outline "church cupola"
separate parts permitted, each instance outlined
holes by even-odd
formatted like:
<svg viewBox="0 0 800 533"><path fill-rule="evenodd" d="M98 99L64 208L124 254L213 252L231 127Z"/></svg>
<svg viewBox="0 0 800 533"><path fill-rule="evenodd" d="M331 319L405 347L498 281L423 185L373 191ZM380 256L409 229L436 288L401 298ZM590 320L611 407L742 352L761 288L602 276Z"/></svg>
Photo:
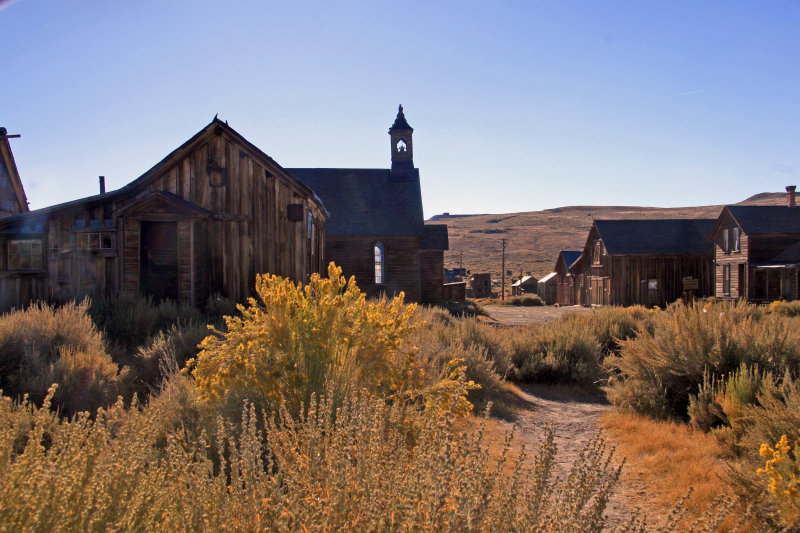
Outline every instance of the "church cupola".
<svg viewBox="0 0 800 533"><path fill-rule="evenodd" d="M412 139L413 129L408 123L404 115L402 105L400 105L397 116L389 131L391 142L392 175L399 177L406 174L413 175L413 143Z"/></svg>

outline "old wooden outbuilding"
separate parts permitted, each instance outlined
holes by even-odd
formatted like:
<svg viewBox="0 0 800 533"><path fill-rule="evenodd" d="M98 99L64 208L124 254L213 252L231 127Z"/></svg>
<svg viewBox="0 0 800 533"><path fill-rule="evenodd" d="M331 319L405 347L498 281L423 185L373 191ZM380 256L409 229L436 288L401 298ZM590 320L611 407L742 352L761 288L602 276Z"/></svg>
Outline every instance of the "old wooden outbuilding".
<svg viewBox="0 0 800 533"><path fill-rule="evenodd" d="M490 273L477 273L471 275L469 282L470 282L470 290L467 297L478 298L488 298L492 297L492 282Z"/></svg>
<svg viewBox="0 0 800 533"><path fill-rule="evenodd" d="M536 294L537 292L539 280L531 275L526 275L515 281L511 284L512 296L522 296L526 294Z"/></svg>
<svg viewBox="0 0 800 533"><path fill-rule="evenodd" d="M554 271L556 275L557 295L556 300L559 305L564 306L578 305L580 303L578 291L579 285L573 268L576 264L581 255L582 251L560 251L556 262Z"/></svg>
<svg viewBox="0 0 800 533"><path fill-rule="evenodd" d="M239 302L253 293L256 273L274 273L302 282L324 267L325 226L328 215L321 201L308 186L290 175L279 164L217 117L208 125L136 180L115 191L105 193L103 184L98 195L28 212L23 212L0 218L0 309L23 305L34 299L63 300L85 296L100 297L141 294L199 305L215 292Z"/></svg>
<svg viewBox="0 0 800 533"><path fill-rule="evenodd" d="M711 234L715 248L716 280L715 293L718 298L729 299L744 299L755 302L767 302L782 299L792 300L800 298L800 207L796 206L794 185L787 188L787 206L742 206L734 205L724 207Z"/></svg>
<svg viewBox="0 0 800 533"><path fill-rule="evenodd" d="M391 169L316 168L292 168L286 170L314 190L322 200L330 213L326 236L326 261L332 261L341 267L346 276L354 276L358 285L368 296L391 295L404 291L407 301L438 304L444 300L443 285L444 251L449 248L447 226L442 224L424 224L419 171L413 164L413 130L408 123L400 106L395 120L389 131L391 151Z"/></svg>
<svg viewBox="0 0 800 533"><path fill-rule="evenodd" d="M557 275L554 271L539 279L537 290L539 296L545 304L550 305L557 303L557 292L558 288L557 281Z"/></svg>
<svg viewBox="0 0 800 533"><path fill-rule="evenodd" d="M696 283L695 296L712 296L714 291L714 246L709 237L716 221L712 219L663 219L659 220L595 220L591 228L582 255L572 268L578 280L580 302L584 305L614 305L627 306L637 304L648 306L664 306L680 298L684 291L685 279L691 280L692 286Z"/></svg>

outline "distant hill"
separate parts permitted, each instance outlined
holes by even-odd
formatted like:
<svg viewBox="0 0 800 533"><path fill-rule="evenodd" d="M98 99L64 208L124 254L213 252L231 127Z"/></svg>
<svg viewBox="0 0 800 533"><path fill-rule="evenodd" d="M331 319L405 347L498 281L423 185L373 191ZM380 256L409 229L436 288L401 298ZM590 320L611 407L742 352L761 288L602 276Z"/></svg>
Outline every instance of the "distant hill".
<svg viewBox="0 0 800 533"><path fill-rule="evenodd" d="M506 239L506 268L516 275L530 273L539 279L553 270L558 252L562 250L582 250L593 219L709 218L716 218L722 209L722 205L707 206L667 208L624 206L568 206L540 211L502 214L480 214L470 215L448 214L431 217L427 222L436 223L447 223L451 250L445 252L445 266L449 268L458 267L462 264L473 272L490 272L499 279L501 267L502 238ZM785 205L785 193L759 193L736 205Z"/></svg>

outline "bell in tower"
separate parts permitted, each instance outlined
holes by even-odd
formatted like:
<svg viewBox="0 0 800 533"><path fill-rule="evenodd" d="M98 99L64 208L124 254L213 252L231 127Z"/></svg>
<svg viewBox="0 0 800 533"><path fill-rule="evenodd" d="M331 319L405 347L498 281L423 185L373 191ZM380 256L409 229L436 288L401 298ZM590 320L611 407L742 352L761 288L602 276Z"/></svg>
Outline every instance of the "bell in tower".
<svg viewBox="0 0 800 533"><path fill-rule="evenodd" d="M413 143L412 139L413 129L408 123L405 118L402 105L400 105L397 116L389 131L391 142L391 162L392 160L391 173L393 178L414 177L413 150Z"/></svg>

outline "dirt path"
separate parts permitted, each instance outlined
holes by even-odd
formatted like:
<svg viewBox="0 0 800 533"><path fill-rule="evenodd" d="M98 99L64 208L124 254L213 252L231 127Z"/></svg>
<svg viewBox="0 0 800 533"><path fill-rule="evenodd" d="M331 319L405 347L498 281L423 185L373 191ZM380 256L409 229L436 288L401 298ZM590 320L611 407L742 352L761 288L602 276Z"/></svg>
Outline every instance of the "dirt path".
<svg viewBox="0 0 800 533"><path fill-rule="evenodd" d="M557 450L555 474L563 479L583 449L597 434L600 428L599 418L612 407L604 396L594 395L574 387L546 385L523 385L518 388L522 405L514 422L517 427L517 439L528 449L534 450L538 448L543 432L542 428L551 425L556 427L555 440ZM607 508L606 514L610 525L615 525L628 517L629 511L625 505L622 496L626 491L621 479Z"/></svg>
<svg viewBox="0 0 800 533"><path fill-rule="evenodd" d="M543 434L543 428L549 425L556 426L555 442L558 450L555 473L563 479L580 453L589 441L596 436L600 428L600 417L611 408L604 395L590 393L577 387L529 384L518 386L519 404L513 424L517 426L516 437L518 443L530 450L537 450ZM488 304L485 308L492 319L500 324L514 326L546 322L570 312L589 312L591 308L577 307L520 307ZM630 487L623 486L624 481L620 480L606 511L610 526L615 525L628 517L630 512L623 500L623 495L629 491ZM510 429L512 422L497 422Z"/></svg>

